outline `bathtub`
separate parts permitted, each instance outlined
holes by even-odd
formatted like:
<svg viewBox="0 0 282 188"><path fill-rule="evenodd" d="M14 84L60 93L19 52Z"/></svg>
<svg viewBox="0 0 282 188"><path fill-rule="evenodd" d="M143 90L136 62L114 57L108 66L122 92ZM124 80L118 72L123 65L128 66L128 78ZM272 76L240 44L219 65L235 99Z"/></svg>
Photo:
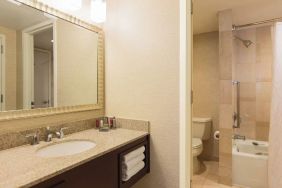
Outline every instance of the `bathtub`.
<svg viewBox="0 0 282 188"><path fill-rule="evenodd" d="M239 186L249 188L268 188L268 172L267 174L268 168L268 144L267 142L251 140L233 140L232 157L232 176L233 184Z"/></svg>

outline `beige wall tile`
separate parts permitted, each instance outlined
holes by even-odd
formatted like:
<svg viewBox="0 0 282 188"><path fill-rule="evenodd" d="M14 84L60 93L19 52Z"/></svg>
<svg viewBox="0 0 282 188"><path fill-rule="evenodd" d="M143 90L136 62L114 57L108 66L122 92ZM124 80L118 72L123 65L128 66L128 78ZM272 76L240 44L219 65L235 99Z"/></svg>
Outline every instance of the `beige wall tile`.
<svg viewBox="0 0 282 188"><path fill-rule="evenodd" d="M233 60L232 56L233 48L232 50L233 43L232 45L233 39L232 33L231 31L228 31L224 32L220 32L219 35L219 59L220 75L220 79L229 80L227 79L231 80L232 78L232 60Z"/></svg>
<svg viewBox="0 0 282 188"><path fill-rule="evenodd" d="M272 35L271 31L271 27L267 26L265 27L258 27L256 30L256 51L257 55L256 60L257 63L265 63L272 64L273 60L273 48L272 39L271 35Z"/></svg>
<svg viewBox="0 0 282 188"><path fill-rule="evenodd" d="M219 161L219 166L224 167L231 167L232 165L232 155L220 152L219 155L220 160Z"/></svg>
<svg viewBox="0 0 282 188"><path fill-rule="evenodd" d="M256 140L264 141L268 141L269 139L269 131L270 125L269 121L268 123L261 122L257 122L256 125Z"/></svg>
<svg viewBox="0 0 282 188"><path fill-rule="evenodd" d="M235 133L241 135L246 136L246 138L251 139L256 139L256 123L253 119L253 121L246 121L242 120L241 124L239 129L235 129L234 132Z"/></svg>
<svg viewBox="0 0 282 188"><path fill-rule="evenodd" d="M256 73L255 64L251 63L253 64L248 63L244 63L242 64L236 64L235 69L237 70L235 71L236 77L235 75L236 80L240 81L241 82L255 82L256 80Z"/></svg>
<svg viewBox="0 0 282 188"><path fill-rule="evenodd" d="M269 102L270 104L271 100L272 86L272 83L270 82L257 82L256 85L256 100L259 102Z"/></svg>
<svg viewBox="0 0 282 188"><path fill-rule="evenodd" d="M240 110L241 120L244 121L248 121L252 120L255 121L256 119L256 102L254 101L241 101L240 104Z"/></svg>
<svg viewBox="0 0 282 188"><path fill-rule="evenodd" d="M256 105L256 121L259 122L269 122L270 120L270 111L271 103L267 102L257 102Z"/></svg>
<svg viewBox="0 0 282 188"><path fill-rule="evenodd" d="M220 80L220 103L223 104L232 104L232 84L231 80Z"/></svg>
<svg viewBox="0 0 282 188"><path fill-rule="evenodd" d="M257 63L256 66L256 81L263 82L271 82L272 80L272 64L266 63Z"/></svg>
<svg viewBox="0 0 282 188"><path fill-rule="evenodd" d="M233 122L232 118L233 112L233 108L231 104L220 104L219 111L220 109L219 114L219 122L220 128L231 129L232 127Z"/></svg>
<svg viewBox="0 0 282 188"><path fill-rule="evenodd" d="M230 9L226 10L224 10L219 12L218 14L219 30L220 31L232 31L232 10Z"/></svg>
<svg viewBox="0 0 282 188"><path fill-rule="evenodd" d="M223 153L227 155L231 156L232 150L232 118L232 83L231 81L234 77L233 66L235 60L234 56L233 41L234 40L232 30L232 10L225 10L218 13L219 19L219 34L220 32L219 39L219 50L220 70L219 68L220 74L220 91L222 94L220 97L220 119L219 124L221 136L219 146L219 153L221 154ZM225 184L231 185L232 181L232 174L230 173L222 172L228 168L228 172L231 172L231 165L223 168L219 167L220 173L219 172L220 180ZM221 157L218 159L221 161Z"/></svg>
<svg viewBox="0 0 282 188"><path fill-rule="evenodd" d="M240 100L243 101L255 101L256 99L256 84L253 82L242 82L244 83L240 83Z"/></svg>
<svg viewBox="0 0 282 188"><path fill-rule="evenodd" d="M231 154L232 150L232 129L230 129L220 128L220 140L219 149L219 153Z"/></svg>

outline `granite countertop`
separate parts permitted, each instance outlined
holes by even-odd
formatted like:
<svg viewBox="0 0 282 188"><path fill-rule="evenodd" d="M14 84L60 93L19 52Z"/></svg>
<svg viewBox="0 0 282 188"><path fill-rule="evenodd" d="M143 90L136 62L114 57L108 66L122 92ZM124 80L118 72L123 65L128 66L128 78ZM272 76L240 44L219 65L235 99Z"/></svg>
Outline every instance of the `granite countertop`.
<svg viewBox="0 0 282 188"><path fill-rule="evenodd" d="M32 186L82 164L129 143L147 135L147 132L119 128L108 132L100 132L94 129L83 131L66 136L62 139L53 139L53 141L48 143L43 141L38 145L26 145L18 147L0 151L0 188L27 187ZM85 152L69 156L50 158L39 157L34 153L40 148L53 143L65 141L75 139L80 139L93 141L97 144L96 147Z"/></svg>

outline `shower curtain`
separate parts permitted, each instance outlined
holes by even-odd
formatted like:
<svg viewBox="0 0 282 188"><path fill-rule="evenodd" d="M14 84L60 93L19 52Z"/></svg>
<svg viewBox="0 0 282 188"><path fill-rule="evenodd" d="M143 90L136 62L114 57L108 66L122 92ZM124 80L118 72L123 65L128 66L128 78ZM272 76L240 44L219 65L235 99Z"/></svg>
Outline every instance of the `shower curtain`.
<svg viewBox="0 0 282 188"><path fill-rule="evenodd" d="M270 126L269 145L270 143L269 152L269 163L268 165L269 169L268 173L269 181L269 188L275 188L282 187L282 129L282 22L278 22L274 24L273 40L274 44L274 52L273 75L273 81L272 100L271 115Z"/></svg>

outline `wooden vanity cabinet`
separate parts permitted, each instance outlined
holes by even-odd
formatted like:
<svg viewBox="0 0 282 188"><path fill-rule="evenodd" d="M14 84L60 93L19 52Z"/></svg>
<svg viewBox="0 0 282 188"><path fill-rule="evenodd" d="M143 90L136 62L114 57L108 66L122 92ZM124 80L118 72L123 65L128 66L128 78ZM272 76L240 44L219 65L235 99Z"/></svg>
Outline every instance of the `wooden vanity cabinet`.
<svg viewBox="0 0 282 188"><path fill-rule="evenodd" d="M65 172L32 187L37 188L119 188L130 187L143 177L147 173L149 173L150 169L149 158L150 160L149 149L149 135L142 138L101 156L72 169ZM130 181L121 183L121 157L124 153L128 153L133 149L144 144L146 148L145 156L146 154L145 164L146 162L145 168L133 177L132 177Z"/></svg>

